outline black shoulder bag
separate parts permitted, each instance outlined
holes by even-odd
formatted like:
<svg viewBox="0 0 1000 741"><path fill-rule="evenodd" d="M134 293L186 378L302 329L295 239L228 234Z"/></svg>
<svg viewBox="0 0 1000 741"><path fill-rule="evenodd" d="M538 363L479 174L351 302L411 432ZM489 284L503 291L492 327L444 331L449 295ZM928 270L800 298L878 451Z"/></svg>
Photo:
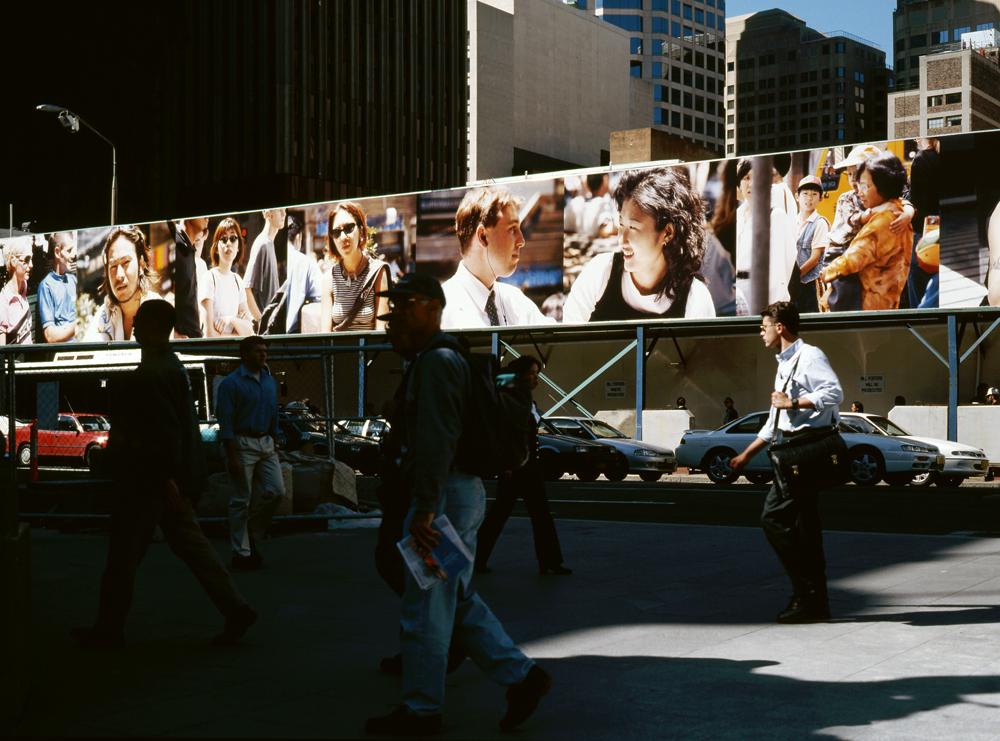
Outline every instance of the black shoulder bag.
<svg viewBox="0 0 1000 741"><path fill-rule="evenodd" d="M781 500L810 492L815 492L844 484L850 477L850 464L847 445L837 430L836 425L831 427L811 428L795 433L785 433L782 442L771 444L768 453L774 475L775 488ZM798 357L781 391L785 393L797 369ZM773 434L776 438L779 410L775 415Z"/></svg>

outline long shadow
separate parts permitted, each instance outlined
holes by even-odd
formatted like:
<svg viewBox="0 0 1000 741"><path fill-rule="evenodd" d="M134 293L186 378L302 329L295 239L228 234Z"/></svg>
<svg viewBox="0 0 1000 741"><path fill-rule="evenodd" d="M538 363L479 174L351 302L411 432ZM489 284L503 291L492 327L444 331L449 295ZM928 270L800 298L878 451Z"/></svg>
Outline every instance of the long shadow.
<svg viewBox="0 0 1000 741"><path fill-rule="evenodd" d="M817 736L849 738L874 724L905 719L951 706L962 706L963 722L953 727L954 738L971 737L974 732L1000 732L997 709L1000 676L961 676L941 675L879 681L807 681L774 674L779 662L755 660L737 661L724 659L581 656L543 662L556 679L553 698L563 698L551 709L544 701L530 729L544 737L571 737L583 738L662 739L759 739L798 741ZM960 710L956 708L936 718L920 718L920 737L948 737L948 728ZM886 730L886 738L908 738L906 728L896 725ZM573 708L570 727L557 732L564 709ZM977 695L995 695L987 700L976 700Z"/></svg>

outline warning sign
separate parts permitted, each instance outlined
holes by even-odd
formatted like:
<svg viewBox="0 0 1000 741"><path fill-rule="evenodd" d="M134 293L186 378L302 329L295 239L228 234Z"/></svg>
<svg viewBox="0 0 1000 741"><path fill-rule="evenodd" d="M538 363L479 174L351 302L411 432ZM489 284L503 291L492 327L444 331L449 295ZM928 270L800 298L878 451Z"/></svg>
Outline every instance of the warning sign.
<svg viewBox="0 0 1000 741"><path fill-rule="evenodd" d="M616 398L626 398L626 381L606 381L605 388L605 395L607 399Z"/></svg>
<svg viewBox="0 0 1000 741"><path fill-rule="evenodd" d="M884 394L884 375L864 375L859 377L859 390L861 394Z"/></svg>

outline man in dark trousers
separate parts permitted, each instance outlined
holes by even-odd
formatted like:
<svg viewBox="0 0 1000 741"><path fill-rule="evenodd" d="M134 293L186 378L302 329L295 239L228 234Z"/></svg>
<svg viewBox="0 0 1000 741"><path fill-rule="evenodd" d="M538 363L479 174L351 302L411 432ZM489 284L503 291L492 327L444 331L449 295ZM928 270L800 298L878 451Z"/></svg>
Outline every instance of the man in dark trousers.
<svg viewBox="0 0 1000 741"><path fill-rule="evenodd" d="M772 404L768 421L743 453L731 459L730 466L738 475L755 455L773 440L776 415L779 436L792 436L810 429L835 426L839 419L838 405L844 397L839 381L824 353L798 338L799 311L791 302L776 302L763 309L760 334L767 349L781 349L777 356L778 368L771 400ZM801 623L826 620L830 618L817 490L782 499L773 484L766 498L761 520L766 536L790 579L794 592L788 606L775 617L778 623Z"/></svg>
<svg viewBox="0 0 1000 741"><path fill-rule="evenodd" d="M435 518L445 514L470 552L475 553L477 530L485 513L485 494L480 477L462 472L463 462L455 457L462 432L475 435L475 429L463 430L466 410L472 393L470 368L454 339L440 331L441 312L446 300L440 284L430 275L406 274L385 294L391 301L387 332L395 350L413 365L405 392L403 421L405 428L402 475L411 497L406 529L424 548L433 549L443 535L433 527ZM500 721L501 730L510 730L526 720L552 685L552 677L515 647L494 615L471 586L472 563L458 575L423 591L414 577L407 571L401 610L403 669L403 705L389 715L367 719L366 732L383 735L423 735L441 731L449 640L454 626L469 657L494 681L507 687L508 712ZM490 421L476 420L477 427Z"/></svg>
<svg viewBox="0 0 1000 741"><path fill-rule="evenodd" d="M258 617L248 606L212 544L205 538L195 517L192 497L197 497L206 471L200 448L200 436L189 379L183 366L169 347L168 340L176 319L174 307L164 300L151 300L142 304L135 315L135 337L142 347L142 359L135 372L121 379L112 393L111 428L107 449L107 467L115 481L116 490L110 530L107 565L101 582L98 620L92 627L74 627L69 634L86 647L112 648L124 645L124 628L132 600L136 572L159 524L171 550L188 565L225 619L225 628L213 641L216 645L229 645L240 639Z"/></svg>

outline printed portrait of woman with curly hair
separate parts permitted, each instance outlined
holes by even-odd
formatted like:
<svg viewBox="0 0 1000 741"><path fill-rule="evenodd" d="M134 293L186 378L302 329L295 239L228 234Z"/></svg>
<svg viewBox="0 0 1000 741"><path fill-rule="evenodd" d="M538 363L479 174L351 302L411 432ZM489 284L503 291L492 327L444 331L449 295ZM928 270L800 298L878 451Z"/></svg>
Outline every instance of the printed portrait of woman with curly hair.
<svg viewBox="0 0 1000 741"><path fill-rule="evenodd" d="M716 317L715 307L710 291L698 277L705 251L706 239L703 200L691 185L683 168L662 168L624 172L612 193L617 206L619 250L594 255L577 277L565 302L563 322L567 324L600 321L619 321L655 318Z"/></svg>

